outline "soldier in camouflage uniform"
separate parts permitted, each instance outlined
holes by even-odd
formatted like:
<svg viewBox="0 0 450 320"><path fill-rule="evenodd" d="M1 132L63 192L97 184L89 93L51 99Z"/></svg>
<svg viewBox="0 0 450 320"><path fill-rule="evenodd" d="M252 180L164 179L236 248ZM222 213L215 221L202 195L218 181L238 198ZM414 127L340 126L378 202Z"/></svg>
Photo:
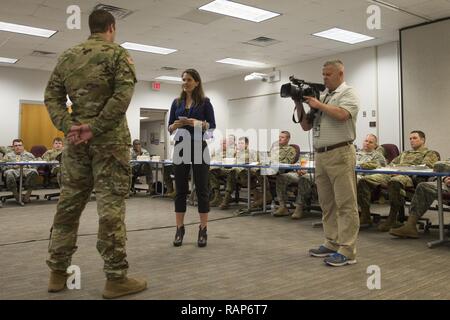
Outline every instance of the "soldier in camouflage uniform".
<svg viewBox="0 0 450 320"><path fill-rule="evenodd" d="M13 152L7 153L4 157L2 161L7 162L32 161L37 159L30 153L24 150L23 141L20 139L13 139ZM17 181L20 177L20 166L10 166L4 167L4 175L6 182L6 186L8 190L12 192L17 202L20 203ZM37 182L38 174L36 167L30 166L23 166L23 170L24 186L27 191L22 200L25 204L29 202L32 191L35 187Z"/></svg>
<svg viewBox="0 0 450 320"><path fill-rule="evenodd" d="M219 206L219 209L224 210L229 208L229 205L232 198L231 195L235 190L237 182L242 185L247 186L247 182L248 172L246 168L236 167L230 170L226 181L225 194L224 198L222 202ZM258 161L258 156L255 150L249 150L249 139L246 137L239 137L238 144L236 154L236 164L247 164ZM251 183L250 187L252 190L256 187L256 183L255 176L251 176Z"/></svg>
<svg viewBox="0 0 450 320"><path fill-rule="evenodd" d="M360 179L357 186L358 198L358 203L361 208L361 216L370 216L370 206L371 192L379 185L387 186L390 202L390 210L388 218L386 222L382 223L378 226L378 230L384 232L388 231L393 227L398 226L397 220L397 215L400 209L404 204L406 193L405 188L413 187L420 181L420 177L412 177L404 175L373 174L365 176ZM425 134L421 131L412 131L409 138L412 150L402 152L399 156L392 160L391 164L400 166L425 165L432 169L434 163L439 160L437 153L425 147Z"/></svg>
<svg viewBox="0 0 450 320"><path fill-rule="evenodd" d="M134 186L139 176L146 176L146 182L149 186L148 193L151 195L155 193L153 182L153 178L151 165L148 163L135 163L131 164L132 172L131 190L135 192ZM131 160L137 160L137 156L146 156L150 157L149 153L146 149L142 148L140 140L135 139L130 150L130 154Z"/></svg>
<svg viewBox="0 0 450 320"><path fill-rule="evenodd" d="M411 205L409 211L409 216L407 222L402 227L390 229L389 234L402 238L418 238L417 221L424 215L431 205L438 198L437 181L434 182L422 182L418 184L411 202ZM449 160L435 163L434 167L434 171L441 172L450 172L450 158ZM450 193L450 176L443 178L442 192Z"/></svg>
<svg viewBox="0 0 450 320"><path fill-rule="evenodd" d="M313 179L313 175L304 170L296 170L298 171L280 174L276 178L276 186L277 198L279 203L279 207L273 215L277 217L290 215L289 211L286 206L286 197L287 187L291 184L297 184L297 196L294 204L296 208L294 212L291 216L292 219L299 219L303 218L305 213L307 213L308 207L310 205L313 194L313 188L314 184Z"/></svg>
<svg viewBox="0 0 450 320"><path fill-rule="evenodd" d="M42 160L47 161L58 161L61 157L64 145L63 143L63 139L59 137L57 137L53 139L53 148L51 149L46 151L42 156ZM58 184L60 188L61 186L61 175L60 173L61 171L59 166L51 166L50 172L50 176L56 176L57 178Z"/></svg>
<svg viewBox="0 0 450 320"><path fill-rule="evenodd" d="M61 55L48 83L45 93L45 101L51 120L57 128L65 133L68 142L62 156L62 189L52 227L47 263L51 270L48 292L56 292L64 289L67 277L66 269L71 265L72 254L77 250L76 242L80 216L95 187L99 219L99 226L97 248L104 261L104 269L107 279L103 294L103 298L113 298L145 290L147 281L127 278L128 263L126 257L125 197L128 193L130 186L130 135L126 118L126 112L132 96L136 80L134 65L127 51L115 43L115 18L106 10L94 10L89 17L89 24L91 35L88 40L67 50ZM66 94L73 103L71 114L66 107Z"/></svg>
<svg viewBox="0 0 450 320"><path fill-rule="evenodd" d="M210 186L214 194L213 198L210 203L211 207L219 206L223 200L220 194L220 185L223 180L227 178L232 169L233 168L210 167L209 176ZM234 135L230 135L222 140L222 143L221 147L213 151L211 158L213 162L223 162L223 159L228 158L236 158L236 143Z"/></svg>
<svg viewBox="0 0 450 320"><path fill-rule="evenodd" d="M293 164L297 154L296 150L293 146L289 145L290 137L291 137L289 131L280 131L279 138L278 142L273 144L270 151L270 161L271 165L282 164ZM255 202L252 207L259 208L263 206L263 192L256 191ZM266 187L266 204L271 203L273 197L271 193L268 179L265 179ZM286 207L280 205L280 208L273 214L276 216L281 216L290 215ZM259 169L255 171L258 185L260 185L262 190L263 186L264 180Z"/></svg>
<svg viewBox="0 0 450 320"><path fill-rule="evenodd" d="M363 149L356 152L356 167L359 168L370 170L386 166L386 160L380 149L378 145L377 137L373 134L368 134L365 139L363 143ZM366 228L371 226L372 222L370 214L366 209L365 211L361 212L360 221L360 228ZM357 184L359 181L363 175L357 173Z"/></svg>

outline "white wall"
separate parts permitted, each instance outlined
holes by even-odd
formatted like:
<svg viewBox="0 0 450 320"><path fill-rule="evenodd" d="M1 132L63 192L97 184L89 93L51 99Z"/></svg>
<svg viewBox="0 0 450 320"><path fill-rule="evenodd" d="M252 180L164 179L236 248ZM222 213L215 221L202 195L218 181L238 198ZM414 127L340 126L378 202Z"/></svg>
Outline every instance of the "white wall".
<svg viewBox="0 0 450 320"><path fill-rule="evenodd" d="M45 87L50 76L50 72L26 69L6 67L0 67L0 145L9 145L13 139L18 137L19 133L19 119L20 101L31 101L43 103ZM161 91L152 91L149 82L143 81L139 81L136 85L135 91L127 113L127 117L132 139L139 138L140 112L140 108L165 109L169 109L174 98L179 96L180 86L161 83Z"/></svg>
<svg viewBox="0 0 450 320"><path fill-rule="evenodd" d="M344 62L346 70L346 82L355 88L361 100L361 108L357 121L357 144L361 146L362 140L367 133L381 134L380 143L394 143L398 145L400 141L397 128L399 124L398 77L398 58L397 43L390 43L382 46L367 48L277 68L281 73L281 82L267 83L259 81L244 81L242 76L235 77L205 84L205 90L215 108L217 126L220 130L243 128L276 128L290 131L292 136L291 143L299 144L302 150L309 150L309 135L301 129L299 125L292 123L293 103L291 99L286 99L279 96L280 85L288 82L289 75L294 75L298 78L308 81L322 83L322 66L324 61L331 59L339 58ZM369 128L369 121L377 121L377 127ZM362 117L365 110L367 117ZM374 109L375 117L371 116ZM376 58L381 56L381 61ZM386 122L380 125L381 121Z"/></svg>

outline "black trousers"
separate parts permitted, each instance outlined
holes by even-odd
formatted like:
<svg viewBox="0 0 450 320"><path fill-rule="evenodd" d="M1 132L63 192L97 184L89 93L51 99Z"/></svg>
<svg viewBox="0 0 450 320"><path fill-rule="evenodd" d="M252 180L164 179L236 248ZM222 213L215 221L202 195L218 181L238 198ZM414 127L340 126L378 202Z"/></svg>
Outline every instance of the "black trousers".
<svg viewBox="0 0 450 320"><path fill-rule="evenodd" d="M208 147L205 141L191 141L191 150L190 163L174 164L174 170L176 190L175 203L175 212L182 213L186 212L186 206L187 196L189 189L189 179L191 167L192 165L194 183L198 201L198 213L207 213L210 211L209 202L209 190L208 186L209 182L209 158L207 159L202 158L202 163L196 164L194 162L194 144L202 144L201 150L203 155L209 157ZM180 155L182 158L183 154L181 150ZM195 151L200 151L200 149Z"/></svg>

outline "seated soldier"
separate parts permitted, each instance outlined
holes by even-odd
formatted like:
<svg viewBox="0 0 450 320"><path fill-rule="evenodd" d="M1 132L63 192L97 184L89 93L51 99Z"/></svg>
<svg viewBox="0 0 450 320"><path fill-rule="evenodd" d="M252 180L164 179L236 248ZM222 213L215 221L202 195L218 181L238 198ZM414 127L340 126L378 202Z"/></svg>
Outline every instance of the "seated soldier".
<svg viewBox="0 0 450 320"><path fill-rule="evenodd" d="M363 149L356 152L356 166L363 169L368 169L368 170L386 166L386 160L381 150L378 145L377 137L373 134L368 134L363 143ZM370 214L366 209L363 213L361 210L360 221L360 228L366 228L371 226L372 222ZM357 184L364 175L360 174L357 174Z"/></svg>
<svg viewBox="0 0 450 320"><path fill-rule="evenodd" d="M382 152L382 148L379 147L376 135L372 134L368 134L363 142L363 148L356 152L356 166L363 169L368 169L368 170L386 166L387 162ZM361 177L362 176L358 174L357 178L358 182Z"/></svg>
<svg viewBox="0 0 450 320"><path fill-rule="evenodd" d="M27 191L23 198L24 199L19 199L18 187L17 182L20 176L20 166L10 166L4 167L4 176L6 180L6 185L8 190L12 192L17 202L23 200L24 204L29 202L32 191L36 185L37 181L38 175L36 168L29 166L24 166L23 168L24 186ZM2 161L7 162L32 161L37 159L32 154L24 150L23 141L20 139L13 139L13 150L15 151L6 154Z"/></svg>
<svg viewBox="0 0 450 320"><path fill-rule="evenodd" d="M53 148L49 150L48 150L42 155L42 159L45 161L59 161L60 158L63 150L64 145L63 143L63 139L59 137L55 137L53 140ZM56 176L59 187L61 187L61 182L60 167L58 166L52 166L50 170L50 176Z"/></svg>
<svg viewBox="0 0 450 320"><path fill-rule="evenodd" d="M413 178L409 176L403 175L374 174L361 177L357 185L358 199L358 203L361 208L361 217L370 217L370 206L371 194L374 189L380 185L387 186L390 203L390 210L389 215L386 221L378 226L379 231L387 232L392 228L399 226L397 222L397 216L401 207L403 207L406 194L405 188L414 187L414 183L419 183L419 177ZM425 147L425 134L421 131L416 130L411 132L409 137L412 150L402 152L399 156L392 160L391 164L400 166L425 165L432 169L434 163L439 160L437 153Z"/></svg>
<svg viewBox="0 0 450 320"><path fill-rule="evenodd" d="M146 176L146 182L149 186L148 193L153 195L155 192L154 187L152 181L152 169L150 163L132 163L132 175L131 188L133 193L135 190L135 186L138 176ZM130 149L131 155L131 160L137 160L137 156L146 156L150 157L149 153L146 149L142 148L140 140L136 139L133 142L131 150Z"/></svg>
<svg viewBox="0 0 450 320"><path fill-rule="evenodd" d="M232 198L231 196L235 189L238 182L242 185L247 186L247 169L243 168L232 168L227 176L225 194L224 198L222 202L219 206L219 209L223 210L227 209ZM257 153L253 150L249 150L249 139L246 137L242 137L238 139L238 144L236 154L236 164L246 164L258 161ZM252 179L250 188L252 189L257 185L254 179ZM250 189L249 191L249 197L250 195Z"/></svg>
<svg viewBox="0 0 450 320"><path fill-rule="evenodd" d="M270 160L271 164L293 164L296 156L296 149L292 146L289 145L290 137L290 133L287 131L280 131L279 138L278 142L273 144L270 151ZM253 207L258 208L263 206L263 193L256 191L256 195L255 200ZM273 198L271 193L268 179L265 179L266 183L266 204L270 204ZM264 180L259 169L251 171L255 173L257 179L257 183L262 187Z"/></svg>
<svg viewBox="0 0 450 320"><path fill-rule="evenodd" d="M213 192L213 198L210 203L211 207L219 206L223 200L220 195L220 188L221 180L226 179L232 168L214 167L210 167L209 175L210 185ZM236 158L236 143L234 135L230 135L226 138L223 138L221 142L221 147L213 151L211 155L211 162L223 162L223 159L228 158Z"/></svg>
<svg viewBox="0 0 450 320"><path fill-rule="evenodd" d="M286 206L287 190L288 184L297 183L297 194L295 202L295 206L296 208L294 212L291 216L292 219L300 219L304 217L305 209L311 202L313 186L314 182L311 174L304 170L296 170L298 171L280 174L276 178L276 186L277 198L279 202L279 207L273 215L277 217L290 215L289 211Z"/></svg>
<svg viewBox="0 0 450 320"><path fill-rule="evenodd" d="M426 212L434 201L438 199L438 190L437 181L432 182L422 182L418 184L411 202L408 220L402 227L394 228L389 231L390 234L401 238L419 238L418 231L416 226L418 221ZM439 172L450 172L450 158L445 161L437 161L434 166L434 171ZM442 193L450 193L450 176L442 178Z"/></svg>
<svg viewBox="0 0 450 320"><path fill-rule="evenodd" d="M417 222L426 212L429 208L432 203L438 198L437 185L437 181L433 182L422 182L418 184L411 202L411 205L409 211L409 216L407 222L402 227L390 229L389 233L392 235L403 238L418 238ZM443 178L442 191L445 192L450 192L450 176Z"/></svg>

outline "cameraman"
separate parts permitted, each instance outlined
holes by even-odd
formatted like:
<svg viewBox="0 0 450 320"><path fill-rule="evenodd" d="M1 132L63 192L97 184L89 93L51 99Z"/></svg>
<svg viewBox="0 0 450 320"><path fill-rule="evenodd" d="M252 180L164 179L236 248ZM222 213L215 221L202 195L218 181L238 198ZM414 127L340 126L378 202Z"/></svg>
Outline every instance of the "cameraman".
<svg viewBox="0 0 450 320"><path fill-rule="evenodd" d="M312 120L306 115L301 101L295 101L298 116L300 120L301 127L306 131L313 129L313 143L316 154L315 160L315 171L319 200L323 213L323 227L325 235L325 242L317 249L310 249L310 256L323 257L326 264L334 266L342 266L356 263L356 244L359 228L359 219L357 207L357 202L355 170L356 158L353 144L356 134L356 120L359 109L359 101L353 89L344 82L344 64L339 60L325 62L323 69L324 84L327 89L319 100L313 97L304 97L305 101L310 107L313 115Z"/></svg>

